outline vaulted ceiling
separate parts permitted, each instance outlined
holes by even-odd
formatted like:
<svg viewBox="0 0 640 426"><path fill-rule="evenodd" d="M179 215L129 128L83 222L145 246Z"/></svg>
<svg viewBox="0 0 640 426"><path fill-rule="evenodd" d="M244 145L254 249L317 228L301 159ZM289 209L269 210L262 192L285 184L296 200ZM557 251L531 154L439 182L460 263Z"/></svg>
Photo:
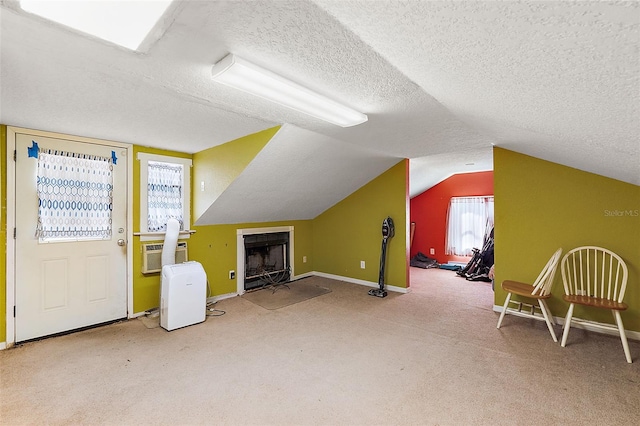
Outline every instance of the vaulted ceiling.
<svg viewBox="0 0 640 426"><path fill-rule="evenodd" d="M21 12L13 1L3 0L1 8L0 123L118 141L193 153L286 122L286 126L217 202L215 211L208 211L211 223L223 221L235 210L269 163L283 161L282 153L289 152L287 172L269 182L276 190L273 206L250 220L304 219L321 212L402 158L411 158L411 195L415 195L452 173L491 169L491 147L495 145L640 186L640 8L638 2L553 2L511 1L505 2L292 0L216 1L177 1L154 32L143 53L132 52ZM368 114L368 122L351 128L338 127L212 82L211 66L231 52Z"/></svg>

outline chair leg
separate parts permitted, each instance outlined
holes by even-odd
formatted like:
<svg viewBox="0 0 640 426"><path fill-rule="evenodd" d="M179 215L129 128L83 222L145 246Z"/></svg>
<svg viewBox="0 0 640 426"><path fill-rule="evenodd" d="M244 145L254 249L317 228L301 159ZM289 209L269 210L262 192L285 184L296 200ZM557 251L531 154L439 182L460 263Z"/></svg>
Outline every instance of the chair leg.
<svg viewBox="0 0 640 426"><path fill-rule="evenodd" d="M621 318L620 311L616 310L612 310L615 319L617 324L625 355L627 363L633 363L631 358L627 339L624 327Z"/></svg>
<svg viewBox="0 0 640 426"><path fill-rule="evenodd" d="M551 323L553 320L547 305L545 301L539 298L539 302L541 310L550 333L553 339L553 341L557 343L557 338L555 332Z"/></svg>
<svg viewBox="0 0 640 426"><path fill-rule="evenodd" d="M572 303L571 303L568 310L567 315L565 319L564 328L561 344L562 347L565 347L568 336L569 330L574 308L574 304Z"/></svg>
<svg viewBox="0 0 640 426"><path fill-rule="evenodd" d="M506 297L505 303L504 304L503 309L500 316L497 324L497 328L499 329L506 313L507 309L512 293L510 292L509 292Z"/></svg>

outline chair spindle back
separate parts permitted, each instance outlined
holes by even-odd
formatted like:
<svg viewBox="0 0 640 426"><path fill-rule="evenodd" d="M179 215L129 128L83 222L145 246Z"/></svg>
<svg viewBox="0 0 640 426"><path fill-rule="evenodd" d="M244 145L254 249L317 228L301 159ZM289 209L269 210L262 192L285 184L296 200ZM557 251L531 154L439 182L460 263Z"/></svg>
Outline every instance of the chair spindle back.
<svg viewBox="0 0 640 426"><path fill-rule="evenodd" d="M532 294L535 295L545 296L551 292L551 289L557 268L558 263L562 252L562 248L559 248L552 256L549 260L536 279L533 284L534 290L533 288Z"/></svg>
<svg viewBox="0 0 640 426"><path fill-rule="evenodd" d="M578 295L618 301L616 302L622 303L625 294L628 272L626 264L618 255L607 249L594 246L577 247L565 254L561 264L561 269L565 293L569 295Z"/></svg>

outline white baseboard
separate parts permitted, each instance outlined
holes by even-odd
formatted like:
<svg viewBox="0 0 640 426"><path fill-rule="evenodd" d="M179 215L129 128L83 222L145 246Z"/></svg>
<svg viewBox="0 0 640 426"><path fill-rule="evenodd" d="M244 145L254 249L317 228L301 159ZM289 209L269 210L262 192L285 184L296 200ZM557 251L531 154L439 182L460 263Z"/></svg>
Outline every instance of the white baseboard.
<svg viewBox="0 0 640 426"><path fill-rule="evenodd" d="M315 271L311 273L312 275L352 283L370 287L378 288L379 284L378 283L347 277ZM385 285L385 288L389 291L397 292L402 293L409 293L411 289L395 286L389 285Z"/></svg>
<svg viewBox="0 0 640 426"><path fill-rule="evenodd" d="M291 281L299 280L305 278L315 276L317 276L337 280L375 288L379 287L378 283L337 275L314 271L309 272L298 275L294 275L291 279ZM411 290L407 288L389 285L385 285L385 288L389 291L397 292L402 293L409 293ZM231 293L223 298L231 297L239 295L239 293Z"/></svg>
<svg viewBox="0 0 640 426"><path fill-rule="evenodd" d="M0 342L0 350L4 350L8 348L7 347L6 342Z"/></svg>
<svg viewBox="0 0 640 426"><path fill-rule="evenodd" d="M294 275L291 279L292 281L299 280L304 278L311 277L315 275L316 274L312 271L313 272L309 272L298 275Z"/></svg>
<svg viewBox="0 0 640 426"><path fill-rule="evenodd" d="M577 328L608 335L619 336L617 329L613 324L602 323L573 317L571 324L572 328ZM628 339L636 340L640 341L640 332L635 331L625 330L625 333ZM560 325L564 325L565 321L565 317L554 317L555 322ZM501 313L503 309L503 306L493 305L493 311ZM510 311L509 313L517 316L521 316L531 318L531 316L525 315L519 315L519 313ZM534 318L544 321L544 318L540 317Z"/></svg>
<svg viewBox="0 0 640 426"><path fill-rule="evenodd" d="M238 294L234 292L235 293L230 293L208 297L207 299L207 303L213 303L217 302L221 300L232 298L238 296Z"/></svg>
<svg viewBox="0 0 640 426"><path fill-rule="evenodd" d="M134 313L129 315L128 318L129 319L134 319L139 317L144 316L149 312L147 311L141 311L143 312Z"/></svg>

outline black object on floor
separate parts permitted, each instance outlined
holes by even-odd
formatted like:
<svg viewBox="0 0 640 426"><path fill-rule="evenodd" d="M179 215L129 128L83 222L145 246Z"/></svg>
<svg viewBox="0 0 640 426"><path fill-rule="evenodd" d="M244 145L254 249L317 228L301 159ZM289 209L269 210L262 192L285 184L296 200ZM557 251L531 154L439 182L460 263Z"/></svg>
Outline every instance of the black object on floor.
<svg viewBox="0 0 640 426"><path fill-rule="evenodd" d="M410 266L417 267L425 269L432 268L438 268L440 265L436 259L432 259L425 255L421 252L418 252L415 256L410 259Z"/></svg>
<svg viewBox="0 0 640 426"><path fill-rule="evenodd" d="M393 221L391 217L387 217L387 218L383 220L382 227L382 235L383 237L382 242L380 262L379 275L379 281L378 279L379 288L369 290L368 294L374 296L383 298L387 296L387 293L384 289L384 277L386 261L386 251L388 240L394 236L395 232Z"/></svg>
<svg viewBox="0 0 640 426"><path fill-rule="evenodd" d="M490 282L491 280L488 276L489 270L494 263L494 228L491 226L489 231L485 233L484 241L482 249L473 248L473 256L466 266L456 273L460 276L465 278L470 281L481 281Z"/></svg>

